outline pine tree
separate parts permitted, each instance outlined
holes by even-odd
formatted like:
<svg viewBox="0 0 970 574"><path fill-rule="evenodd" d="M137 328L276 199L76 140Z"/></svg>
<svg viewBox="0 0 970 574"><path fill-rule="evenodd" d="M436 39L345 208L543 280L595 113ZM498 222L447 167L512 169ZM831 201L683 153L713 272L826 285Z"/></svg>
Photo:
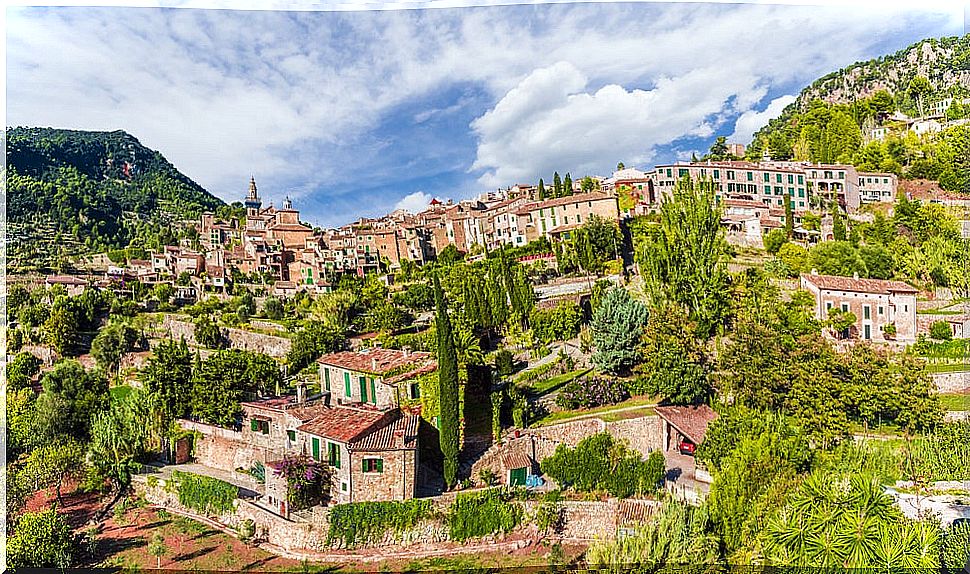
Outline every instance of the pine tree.
<svg viewBox="0 0 970 574"><path fill-rule="evenodd" d="M790 194L786 194L785 203L785 229L786 235L790 240L793 236L794 222L793 216L792 197Z"/></svg>
<svg viewBox="0 0 970 574"><path fill-rule="evenodd" d="M554 184L553 197L560 197L562 193L562 182L559 174L556 171L554 174L554 178L553 182Z"/></svg>
<svg viewBox="0 0 970 574"><path fill-rule="evenodd" d="M439 441L444 461L444 478L448 488L452 488L457 482L459 443L458 363L447 306L437 274L433 274L433 283L436 312L436 327L438 339L439 419Z"/></svg>
<svg viewBox="0 0 970 574"><path fill-rule="evenodd" d="M567 196L571 195L573 191L573 186L571 177L570 173L566 173L563 183L563 191L562 195Z"/></svg>
<svg viewBox="0 0 970 574"><path fill-rule="evenodd" d="M544 179L540 178L538 186L537 199L541 200L545 199L546 191L543 180Z"/></svg>

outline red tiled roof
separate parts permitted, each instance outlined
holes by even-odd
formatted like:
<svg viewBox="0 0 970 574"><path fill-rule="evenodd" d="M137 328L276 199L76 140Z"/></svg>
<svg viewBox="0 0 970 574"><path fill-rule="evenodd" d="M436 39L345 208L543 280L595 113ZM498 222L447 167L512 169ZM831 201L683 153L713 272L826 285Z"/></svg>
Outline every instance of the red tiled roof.
<svg viewBox="0 0 970 574"><path fill-rule="evenodd" d="M659 406L654 409L657 415L670 424L695 444L700 445L703 441L709 424L718 417L717 413L707 405L697 406Z"/></svg>
<svg viewBox="0 0 970 574"><path fill-rule="evenodd" d="M532 464L530 458L524 452L516 450L503 455L501 460L503 469L509 470L523 468L531 468Z"/></svg>
<svg viewBox="0 0 970 574"><path fill-rule="evenodd" d="M872 279L868 279L826 275L810 274L804 274L800 276L806 281L811 283L821 289L884 294L896 292L917 293L917 289L906 283L899 281Z"/></svg>
<svg viewBox="0 0 970 574"><path fill-rule="evenodd" d="M418 445L418 434L419 416L408 414L403 414L391 424L385 425L367 434L348 445L349 449L355 451L381 451L407 449L416 449Z"/></svg>
<svg viewBox="0 0 970 574"><path fill-rule="evenodd" d="M373 410L339 406L321 409L313 419L297 428L301 431L310 434L335 440L345 443L352 443L362 438L367 434L395 419L398 415L397 411L390 411L384 412Z"/></svg>
<svg viewBox="0 0 970 574"><path fill-rule="evenodd" d="M317 359L318 363L347 369L352 371L381 374L412 364L417 364L427 362L431 356L428 352L406 352L401 350L378 348L370 348L357 351L343 351L327 354Z"/></svg>

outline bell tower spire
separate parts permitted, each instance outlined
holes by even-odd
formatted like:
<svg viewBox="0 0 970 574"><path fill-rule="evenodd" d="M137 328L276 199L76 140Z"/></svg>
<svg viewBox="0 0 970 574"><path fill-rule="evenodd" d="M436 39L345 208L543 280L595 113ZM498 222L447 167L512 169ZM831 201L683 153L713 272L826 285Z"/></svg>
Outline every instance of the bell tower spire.
<svg viewBox="0 0 970 574"><path fill-rule="evenodd" d="M254 176L251 176L251 179L249 183L249 191L244 204L248 212L255 214L261 209L261 200L257 193L257 188Z"/></svg>

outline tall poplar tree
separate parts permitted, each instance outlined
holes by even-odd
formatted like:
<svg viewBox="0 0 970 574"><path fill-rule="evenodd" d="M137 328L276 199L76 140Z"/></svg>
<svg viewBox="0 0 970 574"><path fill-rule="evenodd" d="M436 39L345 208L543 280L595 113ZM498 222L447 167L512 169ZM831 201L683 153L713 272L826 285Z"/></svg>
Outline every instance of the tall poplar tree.
<svg viewBox="0 0 970 574"><path fill-rule="evenodd" d="M785 201L785 229L786 235L790 240L793 236L794 220L791 194L786 194Z"/></svg>
<svg viewBox="0 0 970 574"><path fill-rule="evenodd" d="M544 179L540 178L538 186L538 191L537 200L541 200L545 199L546 191L543 180Z"/></svg>
<svg viewBox="0 0 970 574"><path fill-rule="evenodd" d="M562 196L568 196L572 194L573 190L573 185L570 173L567 172L564 179L563 183Z"/></svg>
<svg viewBox="0 0 970 574"><path fill-rule="evenodd" d="M562 182L559 174L555 171L553 180L554 186L554 190L553 197L560 197L562 193Z"/></svg>
<svg viewBox="0 0 970 574"><path fill-rule="evenodd" d="M458 363L447 306L438 276L434 273L433 280L436 314L436 327L438 340L439 412L439 441L444 461L443 466L445 483L448 488L454 487L457 482L458 456L460 448L459 439Z"/></svg>

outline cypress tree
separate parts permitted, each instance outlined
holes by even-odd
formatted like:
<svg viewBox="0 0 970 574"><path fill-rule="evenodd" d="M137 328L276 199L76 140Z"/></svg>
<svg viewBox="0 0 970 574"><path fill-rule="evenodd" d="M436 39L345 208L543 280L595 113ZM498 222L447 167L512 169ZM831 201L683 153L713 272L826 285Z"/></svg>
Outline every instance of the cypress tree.
<svg viewBox="0 0 970 574"><path fill-rule="evenodd" d="M785 226L786 236L790 239L792 238L794 225L792 202L792 197L790 194L786 194L785 205Z"/></svg>
<svg viewBox="0 0 970 574"><path fill-rule="evenodd" d="M566 173L563 183L563 191L562 196L570 196L573 192L573 186L571 177L570 173Z"/></svg>
<svg viewBox="0 0 970 574"><path fill-rule="evenodd" d="M538 185L537 200L541 200L545 199L546 191L544 185L543 179L541 177Z"/></svg>
<svg viewBox="0 0 970 574"><path fill-rule="evenodd" d="M452 334L452 327L445 300L437 274L433 274L433 283L436 312L435 316L438 341L439 413L439 442L443 457L444 478L447 488L453 488L457 482L459 442L458 362Z"/></svg>
<svg viewBox="0 0 970 574"><path fill-rule="evenodd" d="M555 171L553 180L554 186L554 190L553 197L560 197L562 193L562 182L559 174Z"/></svg>
<svg viewBox="0 0 970 574"><path fill-rule="evenodd" d="M833 239L836 241L846 241L846 225L838 205L837 201L833 201L832 207L833 227Z"/></svg>

